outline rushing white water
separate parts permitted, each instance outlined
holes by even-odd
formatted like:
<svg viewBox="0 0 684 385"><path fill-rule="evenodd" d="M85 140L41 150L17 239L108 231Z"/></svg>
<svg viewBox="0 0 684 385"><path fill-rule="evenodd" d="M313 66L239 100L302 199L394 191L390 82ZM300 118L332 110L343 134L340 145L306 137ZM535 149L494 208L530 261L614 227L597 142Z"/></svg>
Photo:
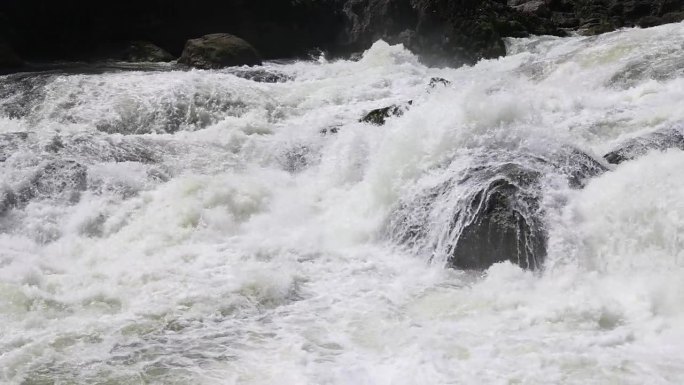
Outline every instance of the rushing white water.
<svg viewBox="0 0 684 385"><path fill-rule="evenodd" d="M263 69L283 76L283 83L261 83L236 76L235 71L106 71L100 74L52 73L4 76L0 81L0 383L15 384L678 384L684 383L684 151L655 151L590 179L583 189L572 189L552 175L544 180L544 222L549 235L545 269L530 273L510 263L498 263L481 274L445 268L440 255L396 244L387 223L399 205L489 154L545 151L571 145L598 159L624 140L666 128L681 128L684 120L684 23L648 29L619 31L597 37L535 38L510 41L509 56L460 69L428 69L401 47L378 42L359 61L272 63ZM357 121L367 110L413 100L407 112L379 127ZM36 173L58 173L57 182L25 190ZM452 85L427 88L431 76L450 80ZM431 232L444 233L438 220ZM14 194L13 205L2 200Z"/></svg>

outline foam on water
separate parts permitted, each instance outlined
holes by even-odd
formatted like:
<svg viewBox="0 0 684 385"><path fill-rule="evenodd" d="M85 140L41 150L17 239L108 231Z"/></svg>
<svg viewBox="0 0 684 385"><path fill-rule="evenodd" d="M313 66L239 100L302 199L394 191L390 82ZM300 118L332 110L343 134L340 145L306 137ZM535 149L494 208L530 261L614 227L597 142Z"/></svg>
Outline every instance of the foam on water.
<svg viewBox="0 0 684 385"><path fill-rule="evenodd" d="M397 205L439 181L456 175L472 161L501 152L542 151L568 145L598 157L624 140L684 122L684 76L680 59L684 41L684 23L641 30L626 30L595 37L512 39L507 57L457 69L428 69L401 47L378 42L359 61L268 63L264 68L292 80L259 84L226 71L111 71L100 74L59 74L10 75L0 78L0 193L19 191L35 172L61 158L87 165L87 188L75 195L39 195L4 210L0 198L0 382L11 384L405 384L556 383L579 384L675 384L684 382L684 264L682 232L684 228L684 152L655 152L615 167L576 191L552 178L545 180L545 220L549 233L549 252L543 272L527 272L510 263L496 264L482 274L447 269L432 256L391 243L387 223ZM410 110L381 127L357 122L369 109L413 101ZM451 80L451 86L427 89L435 75Z"/></svg>

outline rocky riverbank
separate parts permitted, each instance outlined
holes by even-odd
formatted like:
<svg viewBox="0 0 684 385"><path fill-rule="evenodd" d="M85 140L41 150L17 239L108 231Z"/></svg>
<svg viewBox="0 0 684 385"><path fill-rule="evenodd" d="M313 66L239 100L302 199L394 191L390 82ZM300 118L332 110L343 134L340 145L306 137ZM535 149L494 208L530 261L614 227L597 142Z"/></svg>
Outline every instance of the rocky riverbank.
<svg viewBox="0 0 684 385"><path fill-rule="evenodd" d="M15 67L22 61L98 60L110 56L121 61L120 48L136 41L149 41L176 57L180 56L187 41L207 34L220 32L233 34L250 43L264 59L288 58L305 56L313 50L322 50L334 56L343 56L364 50L379 38L392 43L402 43L420 56L426 64L455 66L472 63L480 59L506 55L503 38L542 34L563 35L572 30L587 34L596 34L631 26L645 27L684 20L684 1L680 0L343 0L238 1L199 0L191 3L179 0L120 1L116 2L9 0L0 4L0 42L4 48L0 52L0 66Z"/></svg>

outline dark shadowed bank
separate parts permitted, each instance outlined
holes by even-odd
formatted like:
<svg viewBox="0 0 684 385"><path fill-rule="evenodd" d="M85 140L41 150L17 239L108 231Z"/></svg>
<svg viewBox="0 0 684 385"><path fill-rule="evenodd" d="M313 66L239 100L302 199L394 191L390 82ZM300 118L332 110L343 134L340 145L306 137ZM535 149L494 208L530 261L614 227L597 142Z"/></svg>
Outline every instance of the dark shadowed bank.
<svg viewBox="0 0 684 385"><path fill-rule="evenodd" d="M344 56L364 49L379 38L395 43L402 43L421 56L428 65L458 65L505 54L504 37L522 37L531 34L563 35L570 29L589 34L601 33L627 26L647 26L680 21L684 18L684 0L246 0L128 0L108 1L76 0L2 0L0 7L0 67L20 66L22 58L29 61L127 59L128 55L120 53L138 41L150 41L178 58L187 40L212 33L223 32L239 36L254 46L264 59L288 58L305 56L313 50L322 50L334 56Z"/></svg>

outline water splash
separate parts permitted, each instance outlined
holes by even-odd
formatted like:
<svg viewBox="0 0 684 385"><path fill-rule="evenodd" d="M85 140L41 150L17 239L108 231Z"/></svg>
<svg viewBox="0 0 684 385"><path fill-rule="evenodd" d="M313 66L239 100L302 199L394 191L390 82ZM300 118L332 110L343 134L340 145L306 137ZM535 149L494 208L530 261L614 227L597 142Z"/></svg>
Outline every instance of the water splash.
<svg viewBox="0 0 684 385"><path fill-rule="evenodd" d="M684 80L676 64L684 34L682 23L647 29L624 30L596 37L511 39L509 56L458 69L428 69L401 47L378 42L358 61L270 63L262 69L288 80L264 84L230 71L117 71L15 75L0 77L0 195L18 191L53 162L74 162L85 169L85 184L63 184L66 171L39 178L42 193L5 207L0 224L0 377L5 383L197 383L201 384L334 383L682 383L684 319L680 233L682 151L653 152L615 167L596 161L627 139L675 126L684 120ZM544 175L523 187L539 204L518 210L537 217L547 236L545 268L533 273L508 262L495 264L483 273L444 269L439 259L462 233L452 223L456 211L474 200L474 191L491 183L489 176L458 184L471 170L496 168L513 161ZM415 239L416 248L401 247L387 227L405 201L426 209L406 211L427 230ZM400 117L390 117L382 128L357 121L369 110L412 100L414 104ZM601 173L572 173L577 165L597 163ZM581 152L580 160L560 161L564 148ZM432 77L448 79L451 85L427 90ZM421 201L432 189L446 187L438 200ZM659 58L652 71L633 70L646 66Z"/></svg>

